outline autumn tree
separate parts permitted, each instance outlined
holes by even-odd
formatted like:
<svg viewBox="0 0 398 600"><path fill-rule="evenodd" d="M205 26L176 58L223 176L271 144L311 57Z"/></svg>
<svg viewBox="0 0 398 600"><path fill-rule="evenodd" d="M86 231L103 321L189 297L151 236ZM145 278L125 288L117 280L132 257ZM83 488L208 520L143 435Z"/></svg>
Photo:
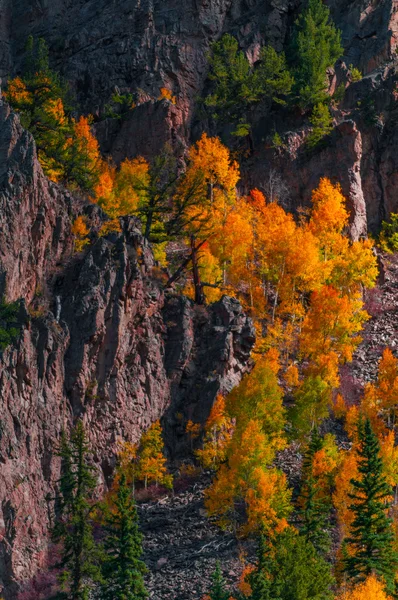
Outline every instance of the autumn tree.
<svg viewBox="0 0 398 600"><path fill-rule="evenodd" d="M327 69L332 66L343 53L343 49L341 45L341 34L330 18L330 9L320 0L309 0L306 8L296 21L291 53L295 84L293 90L301 106L305 108L326 100L327 82Z"/></svg>
<svg viewBox="0 0 398 600"><path fill-rule="evenodd" d="M95 469L91 465L89 461L89 446L82 421L78 421L69 438L63 433L58 454L61 459L61 477L59 481L59 494L56 505L57 510L55 525L53 529L53 540L61 545L61 559L58 565L61 569L60 582L68 588L70 600L87 600L93 583L101 580L100 568L101 552L93 537L92 513L93 509L93 496L96 485Z"/></svg>
<svg viewBox="0 0 398 600"><path fill-rule="evenodd" d="M235 188L239 177L239 171L237 163L231 160L228 149L222 144L218 138L210 138L204 133L200 140L190 149L188 166L186 172L180 180L173 198L172 214L166 225L168 236L184 240L188 247L188 255L169 281L169 286L179 278L190 263L192 270L195 302L202 305L205 300L203 289L204 285L200 275L200 250L205 243L220 230L220 225L225 219L236 198Z"/></svg>
<svg viewBox="0 0 398 600"><path fill-rule="evenodd" d="M231 418L227 413L225 399L222 395L218 395L205 425L205 433L202 448L197 450L195 454L203 467L216 470L226 459L228 446L230 443L233 431L233 423Z"/></svg>
<svg viewBox="0 0 398 600"><path fill-rule="evenodd" d="M137 468L137 478L144 482L146 489L149 483L159 483L168 487L172 487L172 475L169 474L166 467L166 459L163 452L164 446L160 421L155 421L141 437L138 453L139 458Z"/></svg>
<svg viewBox="0 0 398 600"><path fill-rule="evenodd" d="M80 215L75 220L72 226L71 231L75 238L74 247L77 252L81 252L89 242L89 228L87 224L87 219Z"/></svg>
<svg viewBox="0 0 398 600"><path fill-rule="evenodd" d="M373 574L372 574L363 582L356 585L340 593L334 600L393 600L391 596L386 595L384 583Z"/></svg>
<svg viewBox="0 0 398 600"><path fill-rule="evenodd" d="M142 536L139 531L137 512L131 490L127 483L126 476L122 473L118 486L115 502L111 510L106 510L105 525L105 538L104 542L105 558L102 565L103 580L101 597L105 600L145 600L148 596L143 580L143 576L147 570L141 559L142 551Z"/></svg>
<svg viewBox="0 0 398 600"><path fill-rule="evenodd" d="M384 579L388 593L395 593L395 574L398 558L393 548L394 535L391 526L391 519L386 515L391 502L391 487L387 484L383 469L383 465L380 453L380 444L372 429L370 421L367 419L358 423L359 445L357 449L359 478L351 480L353 488L353 493L349 495L353 502L350 507L354 516L349 536L346 541L346 554L344 562L344 571L353 582L365 580L368 576L375 574Z"/></svg>
<svg viewBox="0 0 398 600"><path fill-rule="evenodd" d="M85 191L91 191L95 185L98 177L98 162L99 154L98 145L88 126L90 122L83 116L77 121L72 118L69 104L67 87L62 83L57 73L50 69L47 45L42 38L36 44L31 36L27 44L27 55L24 74L9 81L5 97L12 107L20 113L23 126L31 132L35 140L39 159L45 173L50 179L76 186Z"/></svg>

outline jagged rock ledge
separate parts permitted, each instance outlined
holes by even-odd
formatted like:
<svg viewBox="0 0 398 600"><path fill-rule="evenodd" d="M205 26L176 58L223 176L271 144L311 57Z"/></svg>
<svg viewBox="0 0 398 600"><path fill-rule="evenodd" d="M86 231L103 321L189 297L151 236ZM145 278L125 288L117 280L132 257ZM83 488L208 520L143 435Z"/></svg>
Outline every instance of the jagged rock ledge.
<svg viewBox="0 0 398 600"><path fill-rule="evenodd" d="M98 210L45 178L38 162L33 138L21 128L18 117L4 104L0 109L0 290L10 302L21 298L21 335L18 341L4 351L0 359L0 592L6 600L15 599L19 585L29 580L46 562L48 538L55 484L59 475L59 459L53 454L62 428L69 427L75 417L83 416L99 470L99 484L105 486L110 481L120 440L137 441L143 429L156 419L163 418L169 455L173 457L181 453L185 442L176 413L198 420L205 420L218 391L229 391L250 367L250 354L254 341L254 327L236 300L225 297L213 306L198 308L188 299L163 290L162 278L151 251L141 235L138 222L132 218L124 220L121 233L95 239L84 253L74 256L71 223L76 214L86 213L96 229L103 218Z"/></svg>

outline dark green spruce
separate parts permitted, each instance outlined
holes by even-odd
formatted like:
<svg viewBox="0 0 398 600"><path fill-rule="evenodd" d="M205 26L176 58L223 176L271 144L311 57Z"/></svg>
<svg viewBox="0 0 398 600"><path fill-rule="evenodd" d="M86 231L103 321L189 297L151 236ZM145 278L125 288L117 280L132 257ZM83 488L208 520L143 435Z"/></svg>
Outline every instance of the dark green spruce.
<svg viewBox="0 0 398 600"><path fill-rule="evenodd" d="M330 600L334 597L331 588L334 582L331 572L331 567L316 551L313 545L295 532L292 528L289 527L281 533L274 535L272 540L267 538L262 534L259 541L258 558L256 568L248 577L248 581L252 589L250 600Z"/></svg>
<svg viewBox="0 0 398 600"><path fill-rule="evenodd" d="M323 448L323 441L317 430L313 430L309 444L304 456L303 465L303 475L299 499L300 508L299 512L299 516L301 523L300 534L304 536L307 541L312 543L317 551L322 553L328 551L330 547L330 536L327 530L327 520L330 513L330 498L326 498L320 489L316 478L313 473L313 463L315 454Z"/></svg>
<svg viewBox="0 0 398 600"><path fill-rule="evenodd" d="M114 509L108 511L105 528L107 533L104 543L106 556L102 568L104 580L101 597L105 600L145 600L148 595L144 584L143 577L147 569L141 558L142 552L142 536L139 530L137 512L131 490L126 481L125 475L121 475Z"/></svg>
<svg viewBox="0 0 398 600"><path fill-rule="evenodd" d="M58 598L67 598L71 600L88 600L91 589L101 580L100 573L101 549L96 543L93 536L93 526L91 516L93 508L93 495L96 485L96 478L94 474L94 468L88 463L89 448L83 424L79 421L68 439L65 432L62 436L58 454L62 459L61 476L59 483L59 495L56 506L57 516L53 532L53 541L61 545L61 559L58 566L62 569L60 579L64 592L60 594Z"/></svg>
<svg viewBox="0 0 398 600"><path fill-rule="evenodd" d="M392 521L387 514L392 502L392 489L388 484L383 473L383 463L380 454L380 444L377 437L372 428L370 419L358 423L359 448L357 449L359 478L350 480L355 491L349 496L353 501L350 507L354 515L354 519L351 530L351 535L346 540L346 555L344 561L344 569L347 576L354 581L361 581L373 573L384 579L386 583L386 588L389 593L396 593L394 579L398 564L398 557L393 548L394 535L392 528Z"/></svg>

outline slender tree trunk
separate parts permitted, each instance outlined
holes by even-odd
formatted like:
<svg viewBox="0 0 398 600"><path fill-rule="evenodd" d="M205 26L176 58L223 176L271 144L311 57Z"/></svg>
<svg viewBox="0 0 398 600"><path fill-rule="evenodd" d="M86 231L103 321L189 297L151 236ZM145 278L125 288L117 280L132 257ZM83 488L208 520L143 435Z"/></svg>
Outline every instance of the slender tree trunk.
<svg viewBox="0 0 398 600"><path fill-rule="evenodd" d="M146 221L144 237L149 241L152 226L153 220L154 200L155 199L151 198L148 207L147 219Z"/></svg>
<svg viewBox="0 0 398 600"><path fill-rule="evenodd" d="M199 268L198 264L197 253L198 249L196 246L195 236L191 236L191 251L192 265L194 286L195 296L195 303L202 306L205 302L205 297L203 291L203 287L201 283Z"/></svg>

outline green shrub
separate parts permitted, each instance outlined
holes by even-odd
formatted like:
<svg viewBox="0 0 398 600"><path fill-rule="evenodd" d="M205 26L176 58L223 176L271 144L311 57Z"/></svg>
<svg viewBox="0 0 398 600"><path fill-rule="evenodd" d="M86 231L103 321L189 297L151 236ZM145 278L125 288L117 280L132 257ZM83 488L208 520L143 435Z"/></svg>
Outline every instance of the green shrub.
<svg viewBox="0 0 398 600"><path fill-rule="evenodd" d="M133 95L129 93L124 94L116 93L113 94L110 102L105 106L104 111L104 116L107 118L114 118L121 119L126 116L126 114L135 108L135 105Z"/></svg>
<svg viewBox="0 0 398 600"><path fill-rule="evenodd" d="M363 76L360 70L351 64L349 68L350 68L350 72L351 80L352 82L356 82L361 80Z"/></svg>
<svg viewBox="0 0 398 600"><path fill-rule="evenodd" d="M390 222L383 221L379 241L380 246L383 251L390 253L398 252L398 213L390 213Z"/></svg>
<svg viewBox="0 0 398 600"><path fill-rule="evenodd" d="M7 303L3 298L0 302L0 351L3 351L19 337L21 329L21 325L18 319L20 304L19 302Z"/></svg>
<svg viewBox="0 0 398 600"><path fill-rule="evenodd" d="M311 148L315 147L322 139L332 131L333 127L332 122L332 118L329 109L326 105L322 103L318 103L313 110L310 118L310 122L313 128L307 139L307 145Z"/></svg>

